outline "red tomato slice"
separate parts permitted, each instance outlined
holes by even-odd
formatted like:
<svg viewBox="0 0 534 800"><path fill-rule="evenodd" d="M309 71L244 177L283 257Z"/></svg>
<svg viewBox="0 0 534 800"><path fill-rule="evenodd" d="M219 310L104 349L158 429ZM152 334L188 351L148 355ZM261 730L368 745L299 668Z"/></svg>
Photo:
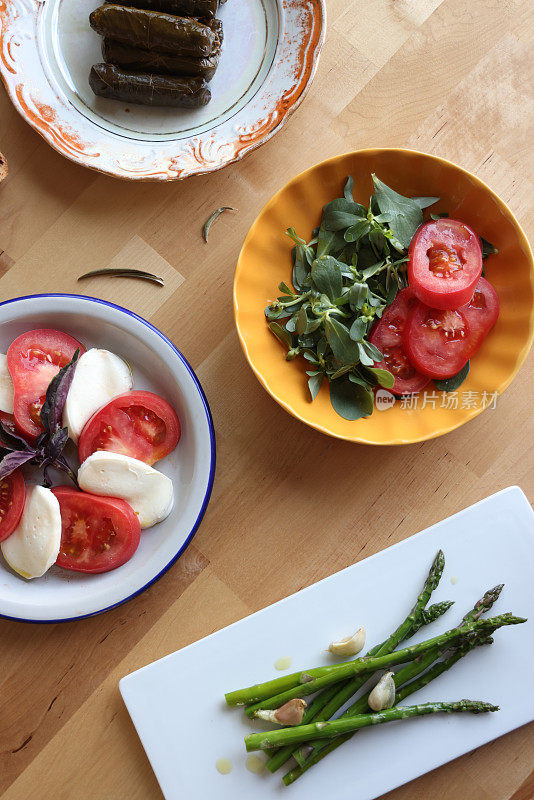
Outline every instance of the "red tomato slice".
<svg viewBox="0 0 534 800"><path fill-rule="evenodd" d="M24 507L26 491L24 479L20 470L17 470L6 477L0 480L0 542L4 541L11 535L18 525L21 518Z"/></svg>
<svg viewBox="0 0 534 800"><path fill-rule="evenodd" d="M23 435L33 441L43 430L40 419L40 412L46 396L46 391L51 380L72 358L77 348L81 355L86 349L74 338L60 331L48 329L28 331L16 338L7 351L7 364L14 383L14 416L17 427Z"/></svg>
<svg viewBox="0 0 534 800"><path fill-rule="evenodd" d="M489 282L481 277L478 282L472 298L467 304L456 310L445 310L433 309L418 301L412 310L404 334L405 346L411 361L421 372L434 378L448 378L456 375L469 359L474 355L497 320L499 309L498 296Z"/></svg>
<svg viewBox="0 0 534 800"><path fill-rule="evenodd" d="M419 227L410 243L408 269L409 284L417 298L430 307L445 310L459 308L470 300L482 271L482 252L480 240L477 234L462 221L446 218L430 221Z"/></svg>
<svg viewBox="0 0 534 800"><path fill-rule="evenodd" d="M460 310L467 320L470 328L470 344L472 349L471 356L477 351L488 334L495 324L498 318L500 309L498 295L494 288L487 279L480 277L476 285L473 296L469 302L464 306Z"/></svg>
<svg viewBox="0 0 534 800"><path fill-rule="evenodd" d="M62 531L60 549L56 564L67 570L86 573L100 573L112 570L124 564L133 556L139 544L141 529L138 518L129 504L118 498L98 496L79 491L68 486L59 486L52 489L59 502L62 524Z"/></svg>
<svg viewBox="0 0 534 800"><path fill-rule="evenodd" d="M150 465L168 455L177 445L181 432L180 422L174 410L167 401L153 393L145 391L131 391L115 398L94 414L84 427L79 440L79 459L81 463L96 450L104 450L124 454L145 462Z"/></svg>
<svg viewBox="0 0 534 800"><path fill-rule="evenodd" d="M395 382L390 391L397 395L411 394L424 388L430 382L428 376L420 374L411 364L407 356L403 342L403 332L411 307L417 301L411 289L407 288L398 293L393 303L384 312L381 319L377 321L368 338L383 354L384 358L382 362L375 364L375 367L389 370L395 377Z"/></svg>

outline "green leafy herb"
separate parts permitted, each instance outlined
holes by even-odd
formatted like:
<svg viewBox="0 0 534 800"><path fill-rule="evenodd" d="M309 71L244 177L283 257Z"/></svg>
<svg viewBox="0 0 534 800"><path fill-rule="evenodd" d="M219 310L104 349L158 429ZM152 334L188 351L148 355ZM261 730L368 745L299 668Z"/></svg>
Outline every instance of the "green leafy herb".
<svg viewBox="0 0 534 800"><path fill-rule="evenodd" d="M414 200L402 196L387 186L373 174L372 176L375 189L375 198L381 212L391 215L389 227L403 248L407 249L416 230L423 223L422 207Z"/></svg>
<svg viewBox="0 0 534 800"><path fill-rule="evenodd" d="M312 402L316 398L318 394L322 384L324 377L324 372L318 372L311 375L308 379L308 386L310 391Z"/></svg>
<svg viewBox="0 0 534 800"><path fill-rule="evenodd" d="M292 339L290 333L283 327L279 324L275 322L270 322L269 326L271 330L279 340L289 348L293 347L292 346Z"/></svg>
<svg viewBox="0 0 534 800"><path fill-rule="evenodd" d="M454 376L442 380L434 379L434 384L439 391L450 392L455 391L464 382L468 375L470 370L470 362L468 361L460 371Z"/></svg>
<svg viewBox="0 0 534 800"><path fill-rule="evenodd" d="M430 206L435 204L439 199L438 197L414 197L410 199L412 199L422 210Z"/></svg>
<svg viewBox="0 0 534 800"><path fill-rule="evenodd" d="M311 269L311 279L316 289L321 293L326 295L333 302L342 294L343 282L341 264L333 256L323 256L313 261Z"/></svg>
<svg viewBox="0 0 534 800"><path fill-rule="evenodd" d="M330 396L332 405L338 414L344 418L353 421L371 415L373 410L373 391L368 387L364 387L358 384L343 378L330 383Z"/></svg>
<svg viewBox="0 0 534 800"><path fill-rule="evenodd" d="M490 255L499 253L497 248L490 242L481 236L482 254L483 259L487 259Z"/></svg>
<svg viewBox="0 0 534 800"><path fill-rule="evenodd" d="M395 378L393 374L387 370L380 368L376 368L368 367L367 370L375 377L378 384L382 387L388 389L392 388L395 382Z"/></svg>

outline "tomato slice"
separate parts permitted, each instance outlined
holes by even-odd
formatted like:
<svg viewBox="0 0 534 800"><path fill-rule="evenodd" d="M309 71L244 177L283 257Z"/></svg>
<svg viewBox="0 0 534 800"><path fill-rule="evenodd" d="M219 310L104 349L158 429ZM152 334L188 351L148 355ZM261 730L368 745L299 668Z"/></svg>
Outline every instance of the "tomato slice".
<svg viewBox="0 0 534 800"><path fill-rule="evenodd" d="M177 445L181 432L180 422L174 410L167 401L155 394L147 391L132 391L113 398L108 404L94 414L82 430L79 442L79 459L81 463L90 455L99 449L124 454L145 462L150 465L168 455Z"/></svg>
<svg viewBox="0 0 534 800"><path fill-rule="evenodd" d="M467 304L456 310L443 310L430 308L421 302L415 304L410 314L404 334L404 342L410 360L421 372L434 378L448 378L456 375L469 359L474 355L497 320L499 309L498 296L489 282L483 278L479 278L472 298Z"/></svg>
<svg viewBox="0 0 534 800"><path fill-rule="evenodd" d="M14 416L17 427L23 435L33 441L43 430L40 419L40 412L46 396L46 391L51 380L72 358L77 348L82 354L86 349L74 338L60 331L49 329L40 329L27 332L16 338L7 351L7 364L14 383Z"/></svg>
<svg viewBox="0 0 534 800"><path fill-rule="evenodd" d="M62 531L60 549L56 564L67 570L86 573L100 573L112 570L124 564L133 556L139 544L141 529L139 521L131 506L123 500L111 497L98 496L79 491L68 486L59 486L52 489L59 502L62 524Z"/></svg>
<svg viewBox="0 0 534 800"><path fill-rule="evenodd" d="M0 542L4 541L11 535L18 525L21 518L24 507L26 491L24 479L20 470L17 470L6 477L0 480Z"/></svg>
<svg viewBox="0 0 534 800"><path fill-rule="evenodd" d="M460 310L468 321L470 332L470 345L472 349L470 357L479 349L486 337L497 321L500 309L498 296L496 291L489 281L481 276L476 285L473 296L469 302L464 306Z"/></svg>
<svg viewBox="0 0 534 800"><path fill-rule="evenodd" d="M382 362L375 364L375 367L389 370L395 376L395 382L390 391L397 395L410 394L421 390L428 384L430 379L416 370L410 362L406 353L403 342L403 333L410 310L417 301L411 289L407 288L398 293L393 303L384 312L381 319L374 326L369 336L369 341L373 344L383 353L384 357Z"/></svg>
<svg viewBox="0 0 534 800"><path fill-rule="evenodd" d="M408 276L409 284L417 298L430 307L445 310L456 309L468 302L472 296L477 282L482 272L482 250L479 237L469 226L458 220L444 218L424 223L416 232L409 246Z"/></svg>

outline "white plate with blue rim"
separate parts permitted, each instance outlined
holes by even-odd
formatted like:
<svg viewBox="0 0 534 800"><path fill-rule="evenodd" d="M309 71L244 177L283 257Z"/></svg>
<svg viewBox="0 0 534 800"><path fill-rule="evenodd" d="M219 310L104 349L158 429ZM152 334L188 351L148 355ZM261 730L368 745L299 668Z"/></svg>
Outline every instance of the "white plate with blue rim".
<svg viewBox="0 0 534 800"><path fill-rule="evenodd" d="M534 719L534 696L523 688L531 683L531 664L534 657L532 576L534 569L534 513L521 489L510 487L412 537L150 665L120 680L121 693L167 800L190 800L250 798L269 800L282 797L281 773L256 775L247 770L243 736L252 729L261 730L270 726L259 721L251 723L238 708L225 707L224 693L276 677L275 662L281 657L292 657L291 672L332 662L325 650L329 642L365 626L368 647L385 639L408 613L438 549L444 550L446 563L442 579L430 602L453 600L456 604L438 621L420 631L409 641L415 643L454 627L487 589L504 582L505 586L491 613L499 614L510 610L530 621L496 631L492 645L477 648L433 682L413 695L415 704L436 700L482 699L500 705L498 713L436 715L367 728L308 771L287 790L295 800L333 796L338 800L371 800ZM220 775L215 765L221 758L229 773Z"/></svg>
<svg viewBox="0 0 534 800"><path fill-rule="evenodd" d="M66 571L54 566L41 578L27 581L12 572L0 555L0 617L37 623L72 621L109 610L140 594L165 573L187 548L200 524L210 498L215 468L215 436L208 402L196 375L178 348L153 325L127 309L96 298L63 294L45 294L13 299L0 304L0 352L6 352L9 345L20 333L39 328L55 328L72 335L86 346L108 349L125 359L132 368L135 388L156 392L168 400L178 413L183 432L176 449L155 466L171 478L174 484L175 504L169 517L154 527L143 531L139 547L130 561L113 571L97 575L87 575Z"/></svg>

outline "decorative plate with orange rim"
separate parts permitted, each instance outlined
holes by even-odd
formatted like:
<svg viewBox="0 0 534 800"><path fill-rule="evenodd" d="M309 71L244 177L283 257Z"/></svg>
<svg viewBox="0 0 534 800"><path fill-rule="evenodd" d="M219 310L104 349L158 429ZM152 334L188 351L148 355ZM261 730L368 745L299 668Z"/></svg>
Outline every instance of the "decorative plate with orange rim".
<svg viewBox="0 0 534 800"><path fill-rule="evenodd" d="M89 27L89 13L99 5L98 0L0 0L0 71L10 97L18 111L59 153L80 164L121 178L143 180L173 180L214 171L242 158L275 134L301 102L313 78L325 35L326 21L325 0L229 0L219 9L224 28L223 52L217 73L211 82L212 100L205 108L190 110L138 106L95 97L87 83L91 66L102 61L100 37Z"/></svg>
<svg viewBox="0 0 534 800"><path fill-rule="evenodd" d="M329 159L296 176L267 203L248 233L239 258L234 281L234 312L238 334L247 359L262 385L283 408L308 425L329 435L350 441L369 444L406 444L437 437L455 429L494 404L516 375L530 348L534 335L534 261L527 239L511 211L491 189L469 172L443 159L413 151L398 149L367 149ZM404 196L438 196L440 200L432 209L462 220L497 247L498 252L485 261L486 275L497 291L500 303L500 314L496 325L472 360L468 378L457 391L449 394L432 390L419 402L396 399L394 403L375 409L370 417L352 421L341 418L332 408L327 385L323 385L314 403L309 398L303 359L285 362L285 350L269 330L264 315L264 307L279 294L278 283L291 281L291 240L284 234L287 227L294 227L299 236L309 241L321 218L322 206L340 195L348 175L353 175L355 200L367 205L373 190L371 173Z"/></svg>

